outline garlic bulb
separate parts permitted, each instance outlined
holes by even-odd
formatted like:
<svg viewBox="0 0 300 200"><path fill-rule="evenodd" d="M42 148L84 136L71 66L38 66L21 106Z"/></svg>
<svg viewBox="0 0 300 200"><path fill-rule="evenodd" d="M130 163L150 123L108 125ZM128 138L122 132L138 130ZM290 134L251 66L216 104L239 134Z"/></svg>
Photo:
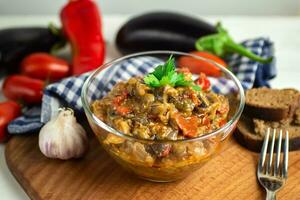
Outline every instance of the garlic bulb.
<svg viewBox="0 0 300 200"><path fill-rule="evenodd" d="M85 131L81 125L77 122L72 109L68 108L62 108L58 114L56 118L52 119L44 125L40 131L39 136L39 147L41 151L46 157L53 158L63 159L64 160L72 158L77 158L82 156L86 152L88 145L88 140L87 135Z"/></svg>

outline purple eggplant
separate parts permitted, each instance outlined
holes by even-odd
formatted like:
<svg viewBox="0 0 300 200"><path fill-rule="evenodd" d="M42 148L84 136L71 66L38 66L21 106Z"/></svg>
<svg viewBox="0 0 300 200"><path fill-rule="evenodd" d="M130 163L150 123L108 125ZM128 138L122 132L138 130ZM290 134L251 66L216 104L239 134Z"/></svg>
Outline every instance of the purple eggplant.
<svg viewBox="0 0 300 200"><path fill-rule="evenodd" d="M215 26L199 19L184 15L170 12L152 12L135 17L131 19L121 27L117 34L116 41L117 47L122 54L126 54L144 51L155 50L170 50L188 52L195 49L195 42L199 37L215 33L217 32Z"/></svg>
<svg viewBox="0 0 300 200"><path fill-rule="evenodd" d="M5 69L9 71L18 71L18 66L20 62L25 56L34 52L49 52L53 46L59 44L62 40L61 36L55 33L46 27L17 27L13 28L8 28L0 30L0 70Z"/></svg>

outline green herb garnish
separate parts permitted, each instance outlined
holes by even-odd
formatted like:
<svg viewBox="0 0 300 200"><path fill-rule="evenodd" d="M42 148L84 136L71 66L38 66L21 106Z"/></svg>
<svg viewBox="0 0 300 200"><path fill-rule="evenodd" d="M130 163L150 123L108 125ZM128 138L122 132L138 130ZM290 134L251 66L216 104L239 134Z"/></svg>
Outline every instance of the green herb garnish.
<svg viewBox="0 0 300 200"><path fill-rule="evenodd" d="M144 77L144 82L149 86L154 88L157 87L162 87L168 85L169 85L173 87L180 86L188 87L189 86L193 88L194 90L199 91L201 90L201 87L197 85L196 86L192 80L187 80L185 79L185 75L182 73L177 73L175 69L175 62L174 57L170 56L166 63L162 65L157 66L153 72Z"/></svg>

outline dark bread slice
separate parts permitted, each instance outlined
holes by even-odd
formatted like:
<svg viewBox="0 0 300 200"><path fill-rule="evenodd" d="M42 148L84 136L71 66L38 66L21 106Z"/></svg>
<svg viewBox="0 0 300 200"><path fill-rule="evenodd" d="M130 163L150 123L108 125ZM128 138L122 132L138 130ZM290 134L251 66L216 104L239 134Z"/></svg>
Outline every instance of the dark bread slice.
<svg viewBox="0 0 300 200"><path fill-rule="evenodd" d="M300 109L297 109L295 112L294 119L294 123L298 125L300 125Z"/></svg>
<svg viewBox="0 0 300 200"><path fill-rule="evenodd" d="M260 153L264 138L264 134L266 133L267 127L276 128L281 128L284 130L288 130L289 132L289 150L291 151L300 149L300 125L293 124L292 120L283 121L279 122L265 121L256 119L252 119L244 116L242 116L239 121L234 136L240 144L241 144L250 150ZM254 131L256 130L257 132Z"/></svg>
<svg viewBox="0 0 300 200"><path fill-rule="evenodd" d="M278 121L266 121L259 119L255 119L255 118L252 120L254 125L254 130L255 134L259 135L263 137L264 137L266 132L268 128L274 128L278 129L287 130L292 133L289 133L293 135L294 135L297 130L300 131L300 127L294 126L291 124L293 120L292 118L282 119L284 120Z"/></svg>
<svg viewBox="0 0 300 200"><path fill-rule="evenodd" d="M238 123L237 128L234 133L234 136L237 141L242 145L251 151L260 152L261 147L262 145L262 141L263 141L260 136L256 135L254 132L254 127L253 123L251 119L244 116L241 116L241 117Z"/></svg>
<svg viewBox="0 0 300 200"><path fill-rule="evenodd" d="M244 115L245 114L250 117L257 118L269 121L279 121L291 117L300 104L300 94L298 90L292 89L281 89L257 88L247 90L246 95L246 103L244 111Z"/></svg>

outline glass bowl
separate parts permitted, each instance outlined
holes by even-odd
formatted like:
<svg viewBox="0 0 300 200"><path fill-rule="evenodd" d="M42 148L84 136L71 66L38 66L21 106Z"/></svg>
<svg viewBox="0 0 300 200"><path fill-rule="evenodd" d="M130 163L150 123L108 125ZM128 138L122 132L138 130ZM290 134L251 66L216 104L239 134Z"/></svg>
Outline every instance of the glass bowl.
<svg viewBox="0 0 300 200"><path fill-rule="evenodd" d="M105 64L98 68L88 77L83 86L81 97L83 107L89 123L93 131L103 148L125 169L144 179L159 182L168 182L183 178L190 174L201 167L215 155L220 152L224 143L234 130L244 107L245 100L243 88L237 78L226 68L210 60L201 57L186 53L171 51L152 51L128 55ZM93 114L90 107L92 102L101 98L108 93L115 83L121 80L127 80L133 76L141 76L153 71L153 68L167 60L170 55L174 56L176 63L180 56L187 56L207 62L221 71L221 76L217 77L209 77L213 91L227 96L229 100L230 108L228 120L221 128L198 137L178 140L161 140L139 139L123 133L114 129L102 121ZM161 158L151 154L146 150L150 147L163 148L167 146L171 148L171 152L168 156Z"/></svg>

